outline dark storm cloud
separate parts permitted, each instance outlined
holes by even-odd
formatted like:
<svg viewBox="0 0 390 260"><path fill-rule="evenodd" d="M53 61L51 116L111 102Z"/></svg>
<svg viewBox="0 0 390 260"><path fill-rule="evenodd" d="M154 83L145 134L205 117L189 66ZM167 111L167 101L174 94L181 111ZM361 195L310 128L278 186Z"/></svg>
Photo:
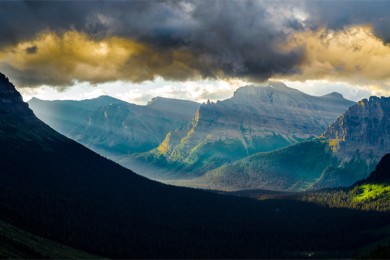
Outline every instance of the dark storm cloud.
<svg viewBox="0 0 390 260"><path fill-rule="evenodd" d="M330 29L340 30L352 25L369 24L373 26L373 30L377 37L383 40L384 43L390 43L390 19L389 15L390 5L390 1L384 0L374 0L370 1L306 1L304 7L310 14L308 21L313 27L325 26Z"/></svg>
<svg viewBox="0 0 390 260"><path fill-rule="evenodd" d="M375 34L385 42L389 42L390 38L388 11L390 7L390 1L185 1L38 1L5 1L0 4L0 47L34 38L37 34L46 31L60 34L70 30L82 32L97 40L112 36L118 36L145 44L168 59L171 64L175 62L170 54L174 50L184 50L197 59L188 61L188 66L195 70L203 77L217 77L221 76L249 78L253 80L264 80L276 74L281 75L299 73L299 65L302 59L304 50L298 47L287 52L278 48L290 35L298 31L313 30L324 26L336 30L357 24L372 24ZM176 75L179 80L193 75L192 74ZM300 13L307 15L303 21Z"/></svg>

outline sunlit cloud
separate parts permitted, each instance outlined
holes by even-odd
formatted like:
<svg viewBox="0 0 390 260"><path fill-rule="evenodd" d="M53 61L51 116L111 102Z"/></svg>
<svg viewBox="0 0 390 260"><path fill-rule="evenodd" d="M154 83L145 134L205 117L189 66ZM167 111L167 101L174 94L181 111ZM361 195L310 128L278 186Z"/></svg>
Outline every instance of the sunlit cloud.
<svg viewBox="0 0 390 260"><path fill-rule="evenodd" d="M299 46L304 49L304 55L299 65L300 73L288 75L289 79L302 81L306 80L321 79L333 81L343 81L359 85L374 85L380 88L388 89L390 81L390 50L390 46L385 44L374 35L370 26L356 26L337 31L322 29L315 31L309 31L299 32L292 35L287 44L280 47L284 49L295 48Z"/></svg>
<svg viewBox="0 0 390 260"><path fill-rule="evenodd" d="M202 70L206 68L207 64L200 65L201 58L195 56L190 52L182 48L166 50L160 50L128 39L117 37L111 37L104 39L96 40L82 33L74 31L70 31L59 35L49 32L43 33L33 40L21 42L4 48L0 51L0 69L17 83L19 87L45 85L65 87L72 85L77 81L86 81L92 83L99 83L120 80L127 80L133 82L141 82L153 79L160 76L168 80L181 80L201 78Z"/></svg>

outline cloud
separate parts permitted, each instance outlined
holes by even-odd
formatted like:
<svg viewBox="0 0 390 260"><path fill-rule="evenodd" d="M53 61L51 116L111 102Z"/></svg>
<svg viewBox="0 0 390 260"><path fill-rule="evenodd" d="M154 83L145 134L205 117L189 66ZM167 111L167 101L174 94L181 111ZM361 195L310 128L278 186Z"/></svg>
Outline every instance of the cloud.
<svg viewBox="0 0 390 260"><path fill-rule="evenodd" d="M325 55L315 53L303 39L308 36L315 51L335 54L336 50L333 39L330 44L331 50L321 47L324 37L334 33L340 41L344 37L357 38L350 29L370 26L368 37L378 51L380 41L386 47L390 40L390 20L388 13L390 1L242 1L193 1L189 0L167 1L135 1L84 1L76 3L72 1L0 1L0 68L22 86L37 86L44 84L66 87L76 81L85 81L93 83L121 80L136 82L151 80L159 76L169 80L183 80L205 78L238 78L254 81L262 81L274 76L290 78L307 76L349 80L348 75L357 75L352 68L352 60L348 60L345 65L335 66L337 59L333 56L327 62ZM360 78L383 80L384 70L374 71L383 60L377 55L377 61L372 59L362 67L356 62L364 72ZM320 59L318 64L311 60L310 56ZM299 44L290 44L293 37ZM370 49L364 47L362 52ZM313 66L311 72L308 64ZM369 72L370 65L374 70ZM358 58L354 53L351 57Z"/></svg>
<svg viewBox="0 0 390 260"><path fill-rule="evenodd" d="M70 31L60 35L49 33L44 33L31 41L21 42L15 45L0 50L0 69L16 81L19 86L34 86L43 84L57 86L70 86L76 81L84 81L95 83L114 81L119 79L137 82L152 80L157 76L161 76L169 80L184 80L188 78L198 78L205 76L204 71L208 64L201 63L202 60L184 48L160 50L148 45L124 38L116 37L111 37L100 40L93 39L87 35L74 31ZM214 69L208 68L209 73Z"/></svg>
<svg viewBox="0 0 390 260"><path fill-rule="evenodd" d="M352 26L369 25L373 27L373 34L386 44L390 43L390 19L388 10L390 10L390 1L368 1L370 0L362 1L329 1L321 0L319 1L304 1L304 8L310 15L306 21L308 25L315 30L321 28L325 28L333 30L342 30Z"/></svg>
<svg viewBox="0 0 390 260"><path fill-rule="evenodd" d="M0 38L2 69L9 73L11 78L23 85L51 84L64 86L74 80L96 82L111 80L115 77L123 80L140 81L153 79L157 75L168 79L183 80L187 79L241 77L257 80L265 80L275 72L288 74L294 72L294 66L302 54L297 50L292 50L287 53L275 48L275 43L285 38L284 28L277 28L282 24L273 24L273 14L269 13L261 2L234 2L215 1L209 2L187 1L143 1L91 2L87 1L76 4L67 1L39 2L32 1L1 2L0 17L4 23L0 23L0 34L4 36ZM113 39L136 43L145 49L119 66L119 62L110 65L116 69L127 73L109 73L105 62L101 67L94 64L101 61L98 56L96 63L74 51L81 43L81 49L91 55L83 46L86 41L100 42L113 41ZM27 44L35 44L39 50L34 57L27 58L18 53L20 45L28 48ZM27 29L25 24L32 24ZM13 54L5 55L5 51Z"/></svg>
<svg viewBox="0 0 390 260"><path fill-rule="evenodd" d="M322 28L316 31L310 31L300 32L292 35L288 42L283 48L296 48L296 46L303 46L305 54L299 65L300 73L287 77L283 75L284 78L288 78L294 80L299 80L324 79L338 81L342 80L357 85L375 85L384 89L390 90L390 68L388 65L390 61L390 46L383 43L383 41L376 37L371 26L357 26L337 31Z"/></svg>

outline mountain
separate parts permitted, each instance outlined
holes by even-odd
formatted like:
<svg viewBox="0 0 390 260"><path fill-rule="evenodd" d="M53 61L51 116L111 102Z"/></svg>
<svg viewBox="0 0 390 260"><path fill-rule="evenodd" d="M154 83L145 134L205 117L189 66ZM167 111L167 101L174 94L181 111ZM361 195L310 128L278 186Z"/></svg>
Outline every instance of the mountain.
<svg viewBox="0 0 390 260"><path fill-rule="evenodd" d="M305 142L267 153L259 153L209 172L204 177L185 182L184 180L179 184L215 189L231 190L252 189L284 190L297 191L309 189L317 189L330 187L349 186L359 180L365 179L374 168L383 155L390 152L390 98L382 97L372 97L368 100L364 99L351 107L326 129L319 139Z"/></svg>
<svg viewBox="0 0 390 260"><path fill-rule="evenodd" d="M377 243L386 238L386 234L381 232L388 224L389 213L373 212L358 212L345 209L329 209L304 202L284 201L259 201L164 185L144 178L104 158L72 140L61 135L35 117L14 87L4 75L0 74L0 220L31 234L103 257L116 258L303 258L309 253L318 257L358 257L358 248ZM12 243L12 230L2 228L0 235L1 250L5 240ZM0 254L6 257L14 256L9 250L19 247L13 244ZM27 240L23 240L26 246L36 248Z"/></svg>
<svg viewBox="0 0 390 260"><path fill-rule="evenodd" d="M195 102L158 97L151 100L146 106L142 106L128 103L108 96L102 96L94 99L78 101L45 101L34 98L28 102L30 106L40 119L61 133L79 142L88 147L105 155L118 155L147 151L156 147L163 141L166 134L170 131L184 126L188 124L198 108L199 104Z"/></svg>
<svg viewBox="0 0 390 260"><path fill-rule="evenodd" d="M366 178L375 167L383 156L390 152L390 97L377 97L373 96L368 99L363 99L353 106L341 116L326 130L322 136L327 142L335 162L330 166L336 169L324 171L320 178L314 186L314 188L332 187L339 186L348 186L359 180Z"/></svg>
<svg viewBox="0 0 390 260"><path fill-rule="evenodd" d="M258 152L267 152L306 140L310 140L322 133L330 123L334 122L341 113L355 103L343 98L341 94L333 93L320 97L311 96L291 88L279 82L270 82L265 86L248 86L239 88L230 99L202 105L194 118L190 127L169 132L160 146L150 152L140 155L138 159L159 165L166 168L171 168L173 172L181 172L180 176L193 175L200 175L225 163L234 161Z"/></svg>

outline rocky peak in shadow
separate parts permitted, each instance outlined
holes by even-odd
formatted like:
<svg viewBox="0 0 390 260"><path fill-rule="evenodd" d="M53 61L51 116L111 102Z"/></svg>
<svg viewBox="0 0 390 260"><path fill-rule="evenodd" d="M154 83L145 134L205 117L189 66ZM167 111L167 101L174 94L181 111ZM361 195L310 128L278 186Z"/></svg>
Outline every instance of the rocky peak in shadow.
<svg viewBox="0 0 390 260"><path fill-rule="evenodd" d="M12 113L18 113L21 115L33 115L33 113L29 108L27 104L28 103L24 103L22 97L15 87L4 74L0 73L0 113L2 114L7 113L5 114Z"/></svg>

